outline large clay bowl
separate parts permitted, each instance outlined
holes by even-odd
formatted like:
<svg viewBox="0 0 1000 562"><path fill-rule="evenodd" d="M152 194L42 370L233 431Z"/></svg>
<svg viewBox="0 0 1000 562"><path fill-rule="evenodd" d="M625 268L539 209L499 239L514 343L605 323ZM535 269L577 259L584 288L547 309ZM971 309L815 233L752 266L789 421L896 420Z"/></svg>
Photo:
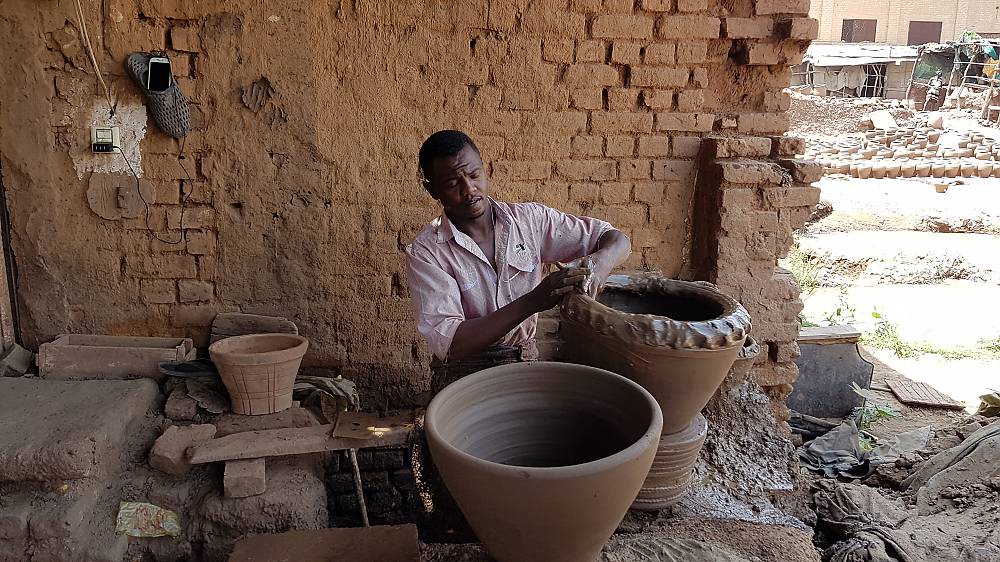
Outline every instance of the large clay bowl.
<svg viewBox="0 0 1000 562"><path fill-rule="evenodd" d="M289 334L253 334L222 339L209 346L210 355L230 396L233 413L255 415L279 412L291 406L293 387L301 361L308 347L308 340L301 336Z"/></svg>
<svg viewBox="0 0 1000 562"><path fill-rule="evenodd" d="M425 415L426 434L432 458L445 483L473 530L492 555L501 562L581 562L595 559L635 499L652 464L662 431L662 414L654 398L638 384L602 369L565 363L539 362L511 364L487 369L458 380L437 393Z"/></svg>

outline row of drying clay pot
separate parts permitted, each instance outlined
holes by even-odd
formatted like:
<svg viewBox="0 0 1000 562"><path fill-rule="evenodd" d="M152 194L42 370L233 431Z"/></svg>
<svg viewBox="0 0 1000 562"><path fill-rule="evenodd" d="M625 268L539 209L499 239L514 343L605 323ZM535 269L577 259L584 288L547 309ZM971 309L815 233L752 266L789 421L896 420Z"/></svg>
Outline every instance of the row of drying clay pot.
<svg viewBox="0 0 1000 562"><path fill-rule="evenodd" d="M819 158L817 162L823 165L826 174L844 174L863 179L930 177L938 178L973 177L986 178L993 177L1000 178L1000 162L987 161L968 158L959 159L923 158L870 160L848 160Z"/></svg>

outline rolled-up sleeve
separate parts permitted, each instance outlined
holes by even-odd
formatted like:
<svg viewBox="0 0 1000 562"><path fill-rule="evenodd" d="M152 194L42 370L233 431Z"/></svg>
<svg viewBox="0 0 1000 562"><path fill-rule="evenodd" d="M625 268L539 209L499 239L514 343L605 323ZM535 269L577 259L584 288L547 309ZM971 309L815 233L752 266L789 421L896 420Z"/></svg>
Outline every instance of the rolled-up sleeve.
<svg viewBox="0 0 1000 562"><path fill-rule="evenodd" d="M540 204L533 204L532 212L535 216L540 244L540 257L542 262L547 263L572 261L594 252L602 235L607 232L615 229L610 223L594 218L571 215Z"/></svg>
<svg viewBox="0 0 1000 562"><path fill-rule="evenodd" d="M427 251L414 245L409 245L406 249L408 260L408 279L410 293L416 309L418 331L428 342L434 354L442 361L446 359L453 339L459 325L465 320L459 287L455 279L443 269Z"/></svg>

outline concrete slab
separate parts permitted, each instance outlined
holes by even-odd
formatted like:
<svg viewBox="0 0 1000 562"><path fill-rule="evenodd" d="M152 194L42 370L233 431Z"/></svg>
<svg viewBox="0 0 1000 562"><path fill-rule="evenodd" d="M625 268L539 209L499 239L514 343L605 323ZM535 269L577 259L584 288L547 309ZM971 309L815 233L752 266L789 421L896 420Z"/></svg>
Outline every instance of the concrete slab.
<svg viewBox="0 0 1000 562"><path fill-rule="evenodd" d="M366 562L370 561L389 562L419 562L419 555L416 525L411 524L395 526L377 526L365 528L344 528L298 531L276 534L247 536L238 541L228 562L282 562L287 561L308 562Z"/></svg>
<svg viewBox="0 0 1000 562"><path fill-rule="evenodd" d="M100 476L106 467L119 463L121 449L128 439L130 426L141 420L148 411L158 405L160 395L156 383L151 380L117 381L58 381L4 377L0 382L0 474L0 481L40 481L73 479Z"/></svg>

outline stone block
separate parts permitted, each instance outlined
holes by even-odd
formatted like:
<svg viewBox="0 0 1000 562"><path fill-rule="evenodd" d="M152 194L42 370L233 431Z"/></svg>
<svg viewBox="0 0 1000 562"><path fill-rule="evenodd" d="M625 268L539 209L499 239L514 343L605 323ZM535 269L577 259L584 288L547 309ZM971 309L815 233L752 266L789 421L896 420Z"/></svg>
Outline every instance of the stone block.
<svg viewBox="0 0 1000 562"><path fill-rule="evenodd" d="M606 38L648 38L653 36L654 20L649 17L637 15L616 15L600 15L593 20L591 30L592 36Z"/></svg>
<svg viewBox="0 0 1000 562"><path fill-rule="evenodd" d="M705 141L709 155L713 158L734 158L738 157L749 158L766 158L771 154L772 142L770 138L754 137L707 137Z"/></svg>
<svg viewBox="0 0 1000 562"><path fill-rule="evenodd" d="M223 482L224 496L228 498L244 498L263 494L266 490L266 467L264 458L225 461L224 477Z"/></svg>
<svg viewBox="0 0 1000 562"><path fill-rule="evenodd" d="M202 425L179 426L170 426L154 443L149 454L149 462L150 466L168 474L179 475L187 474L191 466L187 458L187 449L197 443L209 440L215 436L216 430L215 426L211 424L200 424Z"/></svg>
<svg viewBox="0 0 1000 562"><path fill-rule="evenodd" d="M810 184L820 180L824 172L822 165L816 162L808 160L783 158L777 161L780 165L791 172L793 180L797 183L806 184Z"/></svg>
<svg viewBox="0 0 1000 562"><path fill-rule="evenodd" d="M759 15L784 14L798 14L807 15L809 12L810 0L754 0L754 5L755 13Z"/></svg>

